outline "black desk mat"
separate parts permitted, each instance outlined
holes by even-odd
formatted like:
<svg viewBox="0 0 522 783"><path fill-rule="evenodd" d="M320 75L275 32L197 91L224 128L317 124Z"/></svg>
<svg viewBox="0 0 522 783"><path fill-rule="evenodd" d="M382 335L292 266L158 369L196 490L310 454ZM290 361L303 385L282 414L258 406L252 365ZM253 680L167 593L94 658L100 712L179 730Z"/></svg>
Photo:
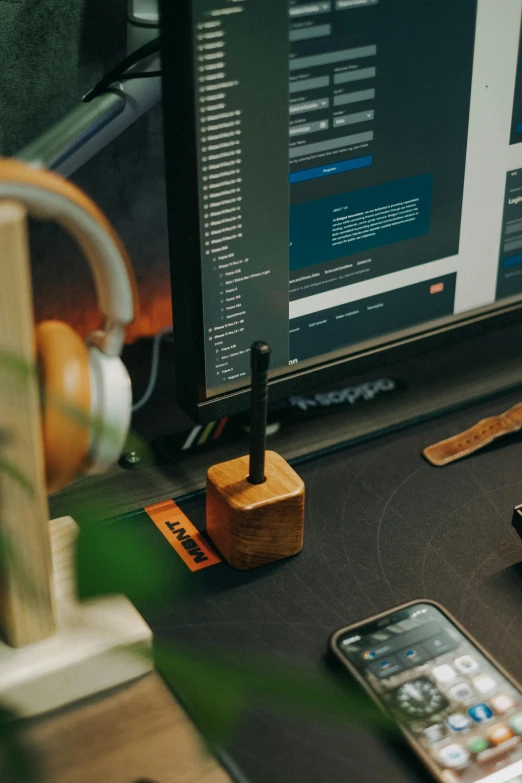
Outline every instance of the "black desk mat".
<svg viewBox="0 0 522 783"><path fill-rule="evenodd" d="M222 564L195 575L194 589L187 600L168 599L146 619L161 637L207 651L231 652L246 660L252 655L298 664L329 677L325 651L329 634L337 628L411 599L430 598L441 602L518 680L522 679L522 543L511 526L512 508L522 502L522 438L515 435L464 461L442 469L431 467L421 458L421 449L519 401L518 394L510 394L442 419L301 464L297 468L307 485L305 546L300 556L243 575ZM367 732L319 720L304 719L254 704L244 715L228 752L251 783L417 781L429 779L408 751ZM180 505L197 527L204 528L204 497ZM158 541L162 538L150 521L137 515L136 524L149 525Z"/></svg>

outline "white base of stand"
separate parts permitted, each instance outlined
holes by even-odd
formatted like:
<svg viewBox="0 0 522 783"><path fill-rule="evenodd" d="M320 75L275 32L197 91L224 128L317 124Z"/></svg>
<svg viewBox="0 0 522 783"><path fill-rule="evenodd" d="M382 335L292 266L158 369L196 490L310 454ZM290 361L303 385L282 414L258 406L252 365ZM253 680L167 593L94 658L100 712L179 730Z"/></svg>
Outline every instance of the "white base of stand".
<svg viewBox="0 0 522 783"><path fill-rule="evenodd" d="M130 602L121 595L80 603L76 599L74 562L74 540L77 534L77 525L69 516L50 522L53 557L53 567L58 629L54 636L26 647L15 649L0 642L0 702L23 717L38 715L135 679L152 670L152 633Z"/></svg>

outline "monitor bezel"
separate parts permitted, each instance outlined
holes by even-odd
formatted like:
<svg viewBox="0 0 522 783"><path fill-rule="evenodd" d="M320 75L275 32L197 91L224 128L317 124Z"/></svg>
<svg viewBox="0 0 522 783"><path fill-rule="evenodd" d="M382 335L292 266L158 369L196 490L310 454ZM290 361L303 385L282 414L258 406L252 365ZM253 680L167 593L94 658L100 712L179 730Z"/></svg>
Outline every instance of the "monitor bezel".
<svg viewBox="0 0 522 783"><path fill-rule="evenodd" d="M248 387L208 397L205 382L205 346L204 341L196 127L196 115L193 88L194 70L192 44L193 25L190 0L179 0L175 4L161 0L161 25L171 31L168 37L162 35L163 110L165 145L166 184L176 371L176 395L179 406L196 422L205 423L243 412L249 408L250 392ZM414 335L382 341L378 346L356 351L353 345L347 347L348 354L314 366L301 369L289 366L289 374L270 379L268 400L273 403L305 390L326 386L451 345L458 341L469 340L522 323L522 301L503 304L493 303L488 307L455 316L458 320L449 324L421 327ZM174 155L178 149L183 149L183 155ZM175 79L169 79L169 73L177 74Z"/></svg>

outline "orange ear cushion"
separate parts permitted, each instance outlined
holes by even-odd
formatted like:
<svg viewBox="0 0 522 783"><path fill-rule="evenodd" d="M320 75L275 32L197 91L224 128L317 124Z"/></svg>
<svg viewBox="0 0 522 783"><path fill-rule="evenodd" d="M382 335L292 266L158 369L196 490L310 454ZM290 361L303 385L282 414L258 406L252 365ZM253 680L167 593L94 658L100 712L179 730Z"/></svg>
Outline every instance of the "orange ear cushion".
<svg viewBox="0 0 522 783"><path fill-rule="evenodd" d="M47 487L49 492L56 492L72 481L85 465L90 439L90 427L87 419L91 410L90 375L88 349L77 333L67 324L57 321L44 321L36 327L36 340L42 399L42 428L45 453Z"/></svg>

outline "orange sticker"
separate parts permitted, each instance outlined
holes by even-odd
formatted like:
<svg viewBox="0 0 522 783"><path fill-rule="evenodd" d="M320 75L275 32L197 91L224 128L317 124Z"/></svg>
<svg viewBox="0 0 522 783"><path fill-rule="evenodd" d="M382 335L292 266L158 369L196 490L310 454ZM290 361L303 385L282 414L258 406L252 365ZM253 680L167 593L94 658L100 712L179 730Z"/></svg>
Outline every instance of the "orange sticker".
<svg viewBox="0 0 522 783"><path fill-rule="evenodd" d="M444 291L444 284L443 282L439 282L430 286L430 294L435 294L440 293Z"/></svg>
<svg viewBox="0 0 522 783"><path fill-rule="evenodd" d="M219 563L221 560L205 540L202 535L194 526L173 500L167 500L145 507L145 511L191 571L197 571Z"/></svg>

